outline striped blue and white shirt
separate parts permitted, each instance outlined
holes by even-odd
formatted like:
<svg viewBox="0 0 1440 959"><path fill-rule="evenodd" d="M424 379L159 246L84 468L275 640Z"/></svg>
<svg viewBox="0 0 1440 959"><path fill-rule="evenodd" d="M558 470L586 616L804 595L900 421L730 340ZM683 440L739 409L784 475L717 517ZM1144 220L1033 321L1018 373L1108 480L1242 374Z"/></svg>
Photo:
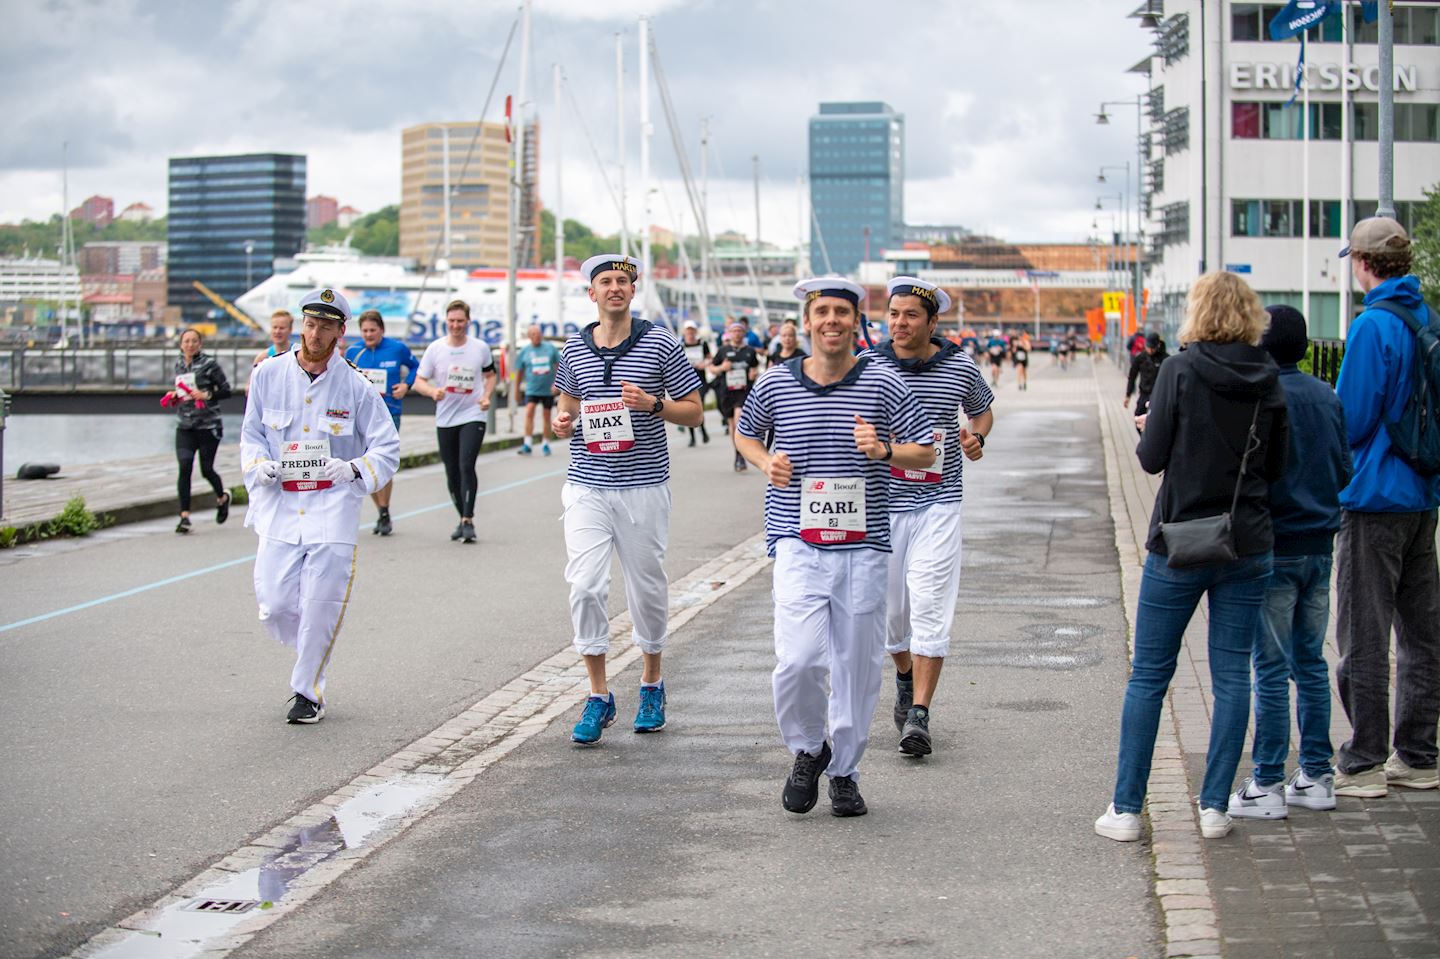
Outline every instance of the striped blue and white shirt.
<svg viewBox="0 0 1440 959"><path fill-rule="evenodd" d="M584 402L622 397L622 381L632 383L654 397L680 398L701 389L700 379L674 335L664 329L635 318L630 339L616 348L596 348L586 341L598 325L598 321L565 341L554 382L561 392ZM573 484L601 488L632 488L665 484L670 476L666 421L647 410L628 410L635 445L613 452L591 452L585 441L582 416L577 416L567 480Z"/></svg>
<svg viewBox="0 0 1440 959"><path fill-rule="evenodd" d="M894 434L896 443L933 443L932 421L898 373L871 359L861 358L847 375L835 384L820 387L804 375L801 358L770 369L760 377L745 403L737 427L739 434L760 440L771 427L775 432L774 452L786 452L793 466L792 482L784 490L767 483L765 497L766 543L773 557L777 540L788 537L808 540L801 532L802 483L808 479L852 477L864 478L866 534L863 540L848 542L809 542L818 549L874 549L890 553L888 462L869 459L856 448L853 432L857 413L882 436Z"/></svg>
<svg viewBox="0 0 1440 959"><path fill-rule="evenodd" d="M936 431L944 433L938 483L934 471L890 470L890 511L895 512L913 511L938 503L956 503L962 501L963 489L962 477L964 458L959 441L959 410L963 408L967 416L973 418L990 409L995 397L976 362L958 346L940 337L931 340L940 351L926 361L900 359L895 353L892 341L888 340L863 353L898 373L928 413Z"/></svg>

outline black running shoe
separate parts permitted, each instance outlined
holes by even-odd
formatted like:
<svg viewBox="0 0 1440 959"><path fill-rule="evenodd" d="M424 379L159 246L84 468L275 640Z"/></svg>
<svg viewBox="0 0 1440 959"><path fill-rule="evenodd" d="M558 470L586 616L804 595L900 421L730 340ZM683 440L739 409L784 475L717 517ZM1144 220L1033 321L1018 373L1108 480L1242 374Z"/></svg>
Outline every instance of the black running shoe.
<svg viewBox="0 0 1440 959"><path fill-rule="evenodd" d="M906 722L913 704L913 695L914 689L913 680L904 680L897 675L896 683L897 687L896 698L893 710L893 719L897 730L903 733Z"/></svg>
<svg viewBox="0 0 1440 959"><path fill-rule="evenodd" d="M464 533L464 524L460 522L450 536L450 541L459 541Z"/></svg>
<svg viewBox="0 0 1440 959"><path fill-rule="evenodd" d="M462 538L464 543L471 544L476 542L476 531L473 523L469 522L465 522L461 524L462 526Z"/></svg>
<svg viewBox="0 0 1440 959"><path fill-rule="evenodd" d="M217 501L216 512L216 524L224 524L228 518L231 499L231 494L227 491L224 495L223 500Z"/></svg>
<svg viewBox="0 0 1440 959"><path fill-rule="evenodd" d="M842 777L831 777L829 781L829 794L832 805L832 815L839 817L861 816L867 814L868 810L854 778L847 776Z"/></svg>
<svg viewBox="0 0 1440 959"><path fill-rule="evenodd" d="M819 777L827 767L833 754L827 741L817 756L802 752L796 755L791 772L787 779L782 795L782 805L788 811L801 814L809 812L817 802Z"/></svg>
<svg viewBox="0 0 1440 959"><path fill-rule="evenodd" d="M388 510L380 512L373 533L383 536L389 536L393 531L393 527Z"/></svg>
<svg viewBox="0 0 1440 959"><path fill-rule="evenodd" d="M287 722L291 724L311 724L318 723L324 717L325 711L324 704L318 704L298 693L292 698L293 704L287 715Z"/></svg>
<svg viewBox="0 0 1440 959"><path fill-rule="evenodd" d="M181 517L175 530L176 534L187 534L191 532L191 521L189 517Z"/></svg>
<svg viewBox="0 0 1440 959"><path fill-rule="evenodd" d="M928 708L921 706L914 706L910 709L902 730L902 737L899 744L899 751L911 756L922 757L932 753L931 739L928 727L929 715Z"/></svg>

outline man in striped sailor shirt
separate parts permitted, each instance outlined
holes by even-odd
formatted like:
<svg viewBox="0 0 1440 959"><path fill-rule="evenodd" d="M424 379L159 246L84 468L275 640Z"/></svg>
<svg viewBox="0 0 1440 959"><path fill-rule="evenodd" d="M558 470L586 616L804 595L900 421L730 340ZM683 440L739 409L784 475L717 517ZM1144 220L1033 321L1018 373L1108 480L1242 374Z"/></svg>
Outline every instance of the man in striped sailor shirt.
<svg viewBox="0 0 1440 959"><path fill-rule="evenodd" d="M735 440L741 453L770 479L764 502L767 545L774 558L774 631L777 665L773 674L775 709L783 740L796 759L781 796L784 809L807 813L817 802L819 774L827 773L833 815L858 817L868 811L858 789L858 770L880 689L883 668L889 516L889 467L924 470L935 462L930 418L896 372L871 359L853 355L864 288L841 277L822 277L798 283L794 293L804 302L804 323L814 354L772 368L759 379L742 411ZM775 434L773 453L760 440L773 427Z"/></svg>
<svg viewBox="0 0 1440 959"><path fill-rule="evenodd" d="M901 735L899 751L918 758L930 754L929 710L949 644L959 586L961 563L962 456L978 461L994 421L991 409L994 397L975 361L956 345L937 335L938 316L950 309L950 296L933 284L907 275L889 280L887 319L891 337L864 354L897 371L930 415L935 430L936 462L927 470L890 469L890 526L893 551L889 559L887 643L897 671L897 695L892 717ZM958 413L962 408L970 422L962 428Z"/></svg>
<svg viewBox="0 0 1440 959"><path fill-rule="evenodd" d="M599 319L566 341L556 375L558 412L552 424L557 439L571 439L571 460L562 494L574 643L586 663L592 691L571 736L574 743L588 746L599 742L604 729L616 720L616 703L607 685L606 658L609 647L608 601L611 551L619 555L635 642L644 654L639 705L633 728L636 733L657 732L665 726L665 692L660 668L668 621L668 581L663 567L671 506L667 423L694 428L701 424L700 380L675 335L629 313L639 271L639 261L613 253L588 258L581 270L590 280L589 298L598 305Z"/></svg>

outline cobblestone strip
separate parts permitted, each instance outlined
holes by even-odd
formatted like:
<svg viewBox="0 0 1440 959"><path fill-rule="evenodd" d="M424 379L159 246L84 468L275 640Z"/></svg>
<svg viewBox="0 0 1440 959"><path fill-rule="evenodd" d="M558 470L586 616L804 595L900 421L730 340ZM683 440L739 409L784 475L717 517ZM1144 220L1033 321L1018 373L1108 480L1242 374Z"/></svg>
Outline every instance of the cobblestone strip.
<svg viewBox="0 0 1440 959"><path fill-rule="evenodd" d="M295 909L378 849L438 808L481 774L578 704L589 688L583 659L568 646L344 785L210 866L152 904L91 938L71 954L72 959L94 956L149 930L165 908L181 904L241 872L255 868L293 842L298 830L326 823L338 805L374 787L408 777L439 783L424 800L387 823L355 847L343 849L323 859L289 884L284 898L246 918L227 934L207 939L195 956L222 957ZM668 627L673 648L676 632L701 612L769 567L762 535L756 535L671 584ZM609 675L616 676L640 658L640 649L632 643L629 611L622 611L610 621Z"/></svg>
<svg viewBox="0 0 1440 959"><path fill-rule="evenodd" d="M1179 724L1170 702L1174 691L1164 704L1149 785L1146 811L1151 825L1156 891L1165 925L1167 957L1217 957L1221 955L1217 914L1185 766ZM1133 656L1133 616L1137 608L1147 526L1136 518L1147 517L1155 491L1140 470L1127 467L1122 457L1130 453L1127 445L1129 420L1103 392L1098 368L1096 372L1096 404L1103 437L1108 491L1121 572L1123 604L1127 621L1127 647Z"/></svg>

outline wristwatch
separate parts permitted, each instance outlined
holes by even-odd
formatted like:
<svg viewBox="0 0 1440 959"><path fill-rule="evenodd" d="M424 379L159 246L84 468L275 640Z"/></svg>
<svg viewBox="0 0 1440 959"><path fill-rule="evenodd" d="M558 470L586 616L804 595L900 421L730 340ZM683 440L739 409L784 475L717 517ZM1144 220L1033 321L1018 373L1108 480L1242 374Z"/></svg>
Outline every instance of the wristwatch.
<svg viewBox="0 0 1440 959"><path fill-rule="evenodd" d="M664 406L664 402L663 399L657 397L652 408L651 412L657 415L661 412Z"/></svg>
<svg viewBox="0 0 1440 959"><path fill-rule="evenodd" d="M893 445L888 441L882 441L885 449L884 457L880 457L882 461L888 461L892 459L893 453Z"/></svg>

